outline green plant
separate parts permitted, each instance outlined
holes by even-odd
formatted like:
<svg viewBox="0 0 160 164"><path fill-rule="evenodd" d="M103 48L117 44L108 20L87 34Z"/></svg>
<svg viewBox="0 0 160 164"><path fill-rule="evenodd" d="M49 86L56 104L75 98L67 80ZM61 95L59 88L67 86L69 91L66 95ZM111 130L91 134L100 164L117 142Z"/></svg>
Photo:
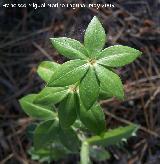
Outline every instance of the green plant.
<svg viewBox="0 0 160 164"><path fill-rule="evenodd" d="M109 47L102 50L105 44L106 38L105 31L96 16L91 21L86 30L84 38L84 45L77 41L76 40L64 37L56 38L51 38L51 42L58 52L71 60L60 65L54 62L48 61L42 62L38 68L38 74L46 83L46 85L39 94L31 94L20 99L20 103L24 111L30 116L42 121L36 128L34 132L34 148L32 148L32 157L38 159L47 155L47 160L56 160L68 154L72 153L76 154L80 152L81 158L81 164L87 164L91 162L90 158L97 158L101 160L104 160L110 157L110 153L103 149L109 145L118 144L127 139L137 131L138 126L133 124L125 127L121 127L111 130L106 130L105 117L103 110L99 104L99 100L106 98L115 97L119 99L124 99L124 92L122 83L119 76L115 73L114 68L120 67L132 62L139 56L141 55L141 52L135 49L126 46L118 45Z"/></svg>

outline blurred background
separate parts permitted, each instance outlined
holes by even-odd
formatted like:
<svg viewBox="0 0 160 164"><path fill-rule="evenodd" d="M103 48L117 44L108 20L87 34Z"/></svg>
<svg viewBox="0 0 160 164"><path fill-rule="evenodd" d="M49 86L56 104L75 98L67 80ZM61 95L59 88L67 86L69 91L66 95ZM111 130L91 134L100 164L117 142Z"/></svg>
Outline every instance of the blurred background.
<svg viewBox="0 0 160 164"><path fill-rule="evenodd" d="M114 99L105 100L101 102L105 112L107 125L110 128L128 124L132 122L140 125L140 129L136 137L129 140L123 151L114 147L108 148L112 155L111 160L100 163L127 164L139 164L143 163L150 164L160 164L160 0L121 0L115 1L95 0L89 1L81 0L77 1L71 0L70 1L64 0L59 1L49 0L39 0L35 1L27 0L15 1L22 4L35 3L39 4L46 3L75 3L84 4L91 3L95 4L98 3L105 4L110 2L116 6L113 8L101 8L99 9L86 7L74 9L70 7L58 8L52 8L48 7L35 9L32 6L24 8L12 7L4 7L3 4L14 4L15 0L11 1L0 0L0 4L0 164L37 164L40 162L32 161L27 151L33 143L27 137L26 128L34 121L25 115L19 106L18 99L27 94L37 92L43 87L44 83L38 76L36 72L37 67L40 62L46 60L53 60L61 64L68 60L57 53L51 44L49 38L59 36L64 36L76 39L83 42L83 37L86 27L94 15L98 16L104 27L108 36L108 40L105 47L117 44L127 45L143 51L143 55L133 63L117 70L118 73L122 79L125 89L126 97L124 101L118 101ZM54 163L77 163L79 157L69 157Z"/></svg>

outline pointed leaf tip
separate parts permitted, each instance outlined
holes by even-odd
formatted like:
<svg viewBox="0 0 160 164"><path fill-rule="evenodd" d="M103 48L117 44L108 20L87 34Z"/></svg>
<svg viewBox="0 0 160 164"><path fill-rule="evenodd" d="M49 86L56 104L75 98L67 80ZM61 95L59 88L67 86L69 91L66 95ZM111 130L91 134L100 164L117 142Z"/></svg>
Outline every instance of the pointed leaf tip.
<svg viewBox="0 0 160 164"><path fill-rule="evenodd" d="M87 111L84 107L82 103L80 103L80 108L78 113L79 115L79 117L83 124L91 131L96 134L100 134L104 132L106 128L105 127L105 116L101 107L99 106L101 105L96 104L89 110Z"/></svg>
<svg viewBox="0 0 160 164"><path fill-rule="evenodd" d="M89 52L89 57L93 58L98 57L96 56L100 53L96 53L100 51L101 51L105 44L106 38L106 36L105 31L97 17L93 17L93 18L89 24L86 30L84 37L84 44L86 48Z"/></svg>
<svg viewBox="0 0 160 164"><path fill-rule="evenodd" d="M87 140L88 143L92 145L96 145L107 146L114 145L121 142L122 141L127 141L125 140L132 136L133 131L135 133L138 129L140 127L134 124L132 124L130 125L123 127L121 127L114 129L108 131L103 134L103 136L94 136L88 139Z"/></svg>
<svg viewBox="0 0 160 164"><path fill-rule="evenodd" d="M97 65L96 68L97 75L100 82L101 89L105 92L106 92L108 96L109 95L113 97L115 97L121 100L124 98L124 92L122 83L120 77L116 74L108 69L100 65Z"/></svg>
<svg viewBox="0 0 160 164"><path fill-rule="evenodd" d="M59 138L62 144L69 150L73 152L76 152L76 154L79 150L81 142L80 141L77 134L76 135L76 131L72 130L74 129L70 127L71 128L65 129L60 128L59 134Z"/></svg>

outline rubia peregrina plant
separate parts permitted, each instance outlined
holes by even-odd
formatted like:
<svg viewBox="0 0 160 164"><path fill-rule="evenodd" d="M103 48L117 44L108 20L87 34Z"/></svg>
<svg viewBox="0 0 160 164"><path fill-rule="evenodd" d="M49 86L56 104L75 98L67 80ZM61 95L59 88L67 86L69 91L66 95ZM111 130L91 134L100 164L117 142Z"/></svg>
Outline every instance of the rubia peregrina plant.
<svg viewBox="0 0 160 164"><path fill-rule="evenodd" d="M124 92L122 83L120 77L115 73L114 68L123 66L132 62L141 55L141 52L133 48L120 45L111 46L107 48L103 49L106 41L106 36L105 31L98 19L94 17L89 24L84 35L84 44L83 44L76 40L65 37L55 38L51 38L52 43L59 53L68 58L71 59L63 64L58 64L52 61L45 61L40 64L37 71L40 77L45 81L46 85L39 94L31 94L20 99L20 103L24 111L28 114L28 115L43 121L36 127L34 134L34 152L41 156L40 152L42 151L48 152L50 160L55 160L60 158L67 154L80 152L82 164L86 164L90 163L90 156L93 158L104 159L109 158L110 154L104 148L104 147L115 144L119 144L135 133L139 126L133 124L125 127L120 127L116 129L106 130L105 117L103 110L99 104L99 100L106 98L114 97L118 99L124 99Z"/></svg>

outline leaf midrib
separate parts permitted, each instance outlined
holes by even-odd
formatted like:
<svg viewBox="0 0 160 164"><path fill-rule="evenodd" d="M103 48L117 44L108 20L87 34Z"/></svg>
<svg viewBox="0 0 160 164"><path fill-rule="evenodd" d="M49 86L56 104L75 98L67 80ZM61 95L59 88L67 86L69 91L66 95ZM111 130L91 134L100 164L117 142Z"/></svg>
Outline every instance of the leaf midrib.
<svg viewBox="0 0 160 164"><path fill-rule="evenodd" d="M65 90L58 91L54 93L51 93L47 95L45 94L46 95L40 98L36 97L40 100L37 100L35 99L36 102L39 102L48 97L51 95L55 95L60 93L63 92L67 91L67 89L63 89ZM67 93L66 92L66 94L67 94Z"/></svg>
<svg viewBox="0 0 160 164"><path fill-rule="evenodd" d="M130 54L128 53L120 53L116 54L113 54L103 57L98 60L97 61L97 62L101 62L103 60L108 60L116 57L120 57L124 54ZM136 56L136 55L135 54L135 56Z"/></svg>
<svg viewBox="0 0 160 164"><path fill-rule="evenodd" d="M27 104L32 106L36 108L36 109L39 108L43 111L51 114L54 116L54 113L50 110L44 108L38 105L36 105L25 100L24 102Z"/></svg>
<svg viewBox="0 0 160 164"><path fill-rule="evenodd" d="M67 44L62 43L64 42L54 41L57 42L61 45L67 47L65 48L72 49L70 50L77 52L75 53L79 54L79 57L84 57L81 59L87 59L87 56L81 52ZM85 47L81 46L82 49L83 47L85 51ZM81 44L81 43L80 42L80 44Z"/></svg>
<svg viewBox="0 0 160 164"><path fill-rule="evenodd" d="M98 142L101 140L111 139L112 138L117 136L118 137L122 135L127 135L128 133L132 133L137 130L137 128L133 126L127 126L129 127L124 127L116 129L114 129L110 131L105 132L104 135L105 136L100 137L102 136L94 136L93 139L93 143L95 138L96 140L96 137L99 141ZM92 138L91 140L89 138L88 140L90 144L90 141L92 142Z"/></svg>
<svg viewBox="0 0 160 164"><path fill-rule="evenodd" d="M52 83L56 83L58 81L61 80L64 76L67 76L68 74L71 74L74 71L81 68L81 67L86 67L88 64L86 63L82 65L74 68L76 68L66 73L67 73L62 75L63 75L56 79L56 80L54 80L53 82L49 83L50 86ZM85 65L86 65L86 66Z"/></svg>

